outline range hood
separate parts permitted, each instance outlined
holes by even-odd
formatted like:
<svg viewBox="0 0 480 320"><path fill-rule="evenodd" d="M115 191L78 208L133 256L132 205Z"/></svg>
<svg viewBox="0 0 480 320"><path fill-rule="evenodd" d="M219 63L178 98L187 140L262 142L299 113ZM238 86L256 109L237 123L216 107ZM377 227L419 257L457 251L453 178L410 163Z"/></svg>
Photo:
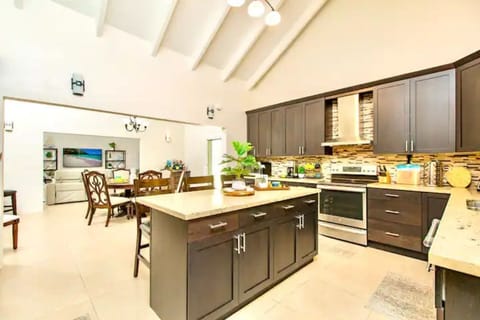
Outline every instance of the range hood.
<svg viewBox="0 0 480 320"><path fill-rule="evenodd" d="M344 96L338 98L338 137L329 141L327 141L321 144L323 146L354 145L365 144L370 144L371 140L365 140L360 137L359 122L360 115L359 98L359 94Z"/></svg>

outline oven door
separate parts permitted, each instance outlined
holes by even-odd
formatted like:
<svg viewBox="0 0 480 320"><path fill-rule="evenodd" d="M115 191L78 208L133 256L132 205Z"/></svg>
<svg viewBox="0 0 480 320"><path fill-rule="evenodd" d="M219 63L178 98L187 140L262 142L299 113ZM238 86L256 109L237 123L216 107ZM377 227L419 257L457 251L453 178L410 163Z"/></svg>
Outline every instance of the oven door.
<svg viewBox="0 0 480 320"><path fill-rule="evenodd" d="M356 187L334 186L324 186L320 185L316 187L320 189L319 216L319 220L363 229L366 229L366 188Z"/></svg>

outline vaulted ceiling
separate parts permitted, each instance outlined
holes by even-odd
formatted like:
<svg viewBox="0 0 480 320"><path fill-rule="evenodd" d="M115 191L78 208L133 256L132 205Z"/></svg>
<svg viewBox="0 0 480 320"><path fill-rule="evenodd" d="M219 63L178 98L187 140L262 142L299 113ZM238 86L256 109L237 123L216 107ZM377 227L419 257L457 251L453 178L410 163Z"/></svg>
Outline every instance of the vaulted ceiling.
<svg viewBox="0 0 480 320"><path fill-rule="evenodd" d="M51 0L57 3L92 18L92 36L108 37L108 26L114 27L147 41L151 42L151 51L144 54L156 56L161 49L168 48L186 56L186 62L194 72L200 65L208 65L220 70L221 80L228 81L233 78L245 81L248 89L254 88L282 56L312 19L322 8L328 0L270 0L271 4L282 14L282 22L276 26L266 26L261 18L251 18L247 13L248 0L244 6L239 8L230 7L225 0L143 0L139 1L125 0Z"/></svg>

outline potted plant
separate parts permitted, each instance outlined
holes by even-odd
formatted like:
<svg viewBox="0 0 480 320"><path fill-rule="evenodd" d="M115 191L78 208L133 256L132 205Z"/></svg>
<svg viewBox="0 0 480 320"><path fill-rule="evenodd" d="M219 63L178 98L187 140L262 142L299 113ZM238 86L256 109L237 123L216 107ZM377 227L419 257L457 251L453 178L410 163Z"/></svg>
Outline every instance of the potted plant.
<svg viewBox="0 0 480 320"><path fill-rule="evenodd" d="M235 151L237 155L224 154L223 161L219 164L223 165L232 163L232 166L224 167L222 170L223 173L229 175L236 175L236 180L232 184L232 188L236 190L245 190L246 186L245 181L243 177L250 174L251 170L258 168L259 166L254 156L247 153L253 149L253 147L249 142L245 142L233 141L232 144Z"/></svg>
<svg viewBox="0 0 480 320"><path fill-rule="evenodd" d="M112 151L115 151L116 145L116 143L115 142L111 142L110 144L109 142L109 146L114 150Z"/></svg>
<svg viewBox="0 0 480 320"><path fill-rule="evenodd" d="M298 178L304 178L305 176L305 169L304 165L300 165L298 168Z"/></svg>
<svg viewBox="0 0 480 320"><path fill-rule="evenodd" d="M315 167L316 166L312 163L307 163L304 165L305 171L305 173L306 177L313 178L315 175L315 171L314 173Z"/></svg>

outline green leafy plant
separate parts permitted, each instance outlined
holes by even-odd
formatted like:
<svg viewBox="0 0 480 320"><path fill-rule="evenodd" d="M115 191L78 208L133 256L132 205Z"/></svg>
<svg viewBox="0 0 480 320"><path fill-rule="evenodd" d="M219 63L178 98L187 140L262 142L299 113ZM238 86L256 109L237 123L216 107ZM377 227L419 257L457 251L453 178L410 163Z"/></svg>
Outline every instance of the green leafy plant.
<svg viewBox="0 0 480 320"><path fill-rule="evenodd" d="M48 159L52 158L53 157L53 153L50 151L48 151L45 153L45 157Z"/></svg>
<svg viewBox="0 0 480 320"><path fill-rule="evenodd" d="M232 163L233 166L226 167L222 169L222 173L229 175L235 175L237 179L241 179L244 176L250 174L251 170L255 169L259 167L255 157L253 155L249 155L248 152L252 150L253 146L248 142L243 143L238 141L233 141L232 144L234 149L236 153L236 156L225 154L223 156L223 161L219 164L223 165Z"/></svg>
<svg viewBox="0 0 480 320"><path fill-rule="evenodd" d="M111 142L110 144L109 142L109 145L114 151L116 147L116 143L115 142Z"/></svg>
<svg viewBox="0 0 480 320"><path fill-rule="evenodd" d="M301 174L305 174L305 167L302 165L301 164L298 168L298 173Z"/></svg>

